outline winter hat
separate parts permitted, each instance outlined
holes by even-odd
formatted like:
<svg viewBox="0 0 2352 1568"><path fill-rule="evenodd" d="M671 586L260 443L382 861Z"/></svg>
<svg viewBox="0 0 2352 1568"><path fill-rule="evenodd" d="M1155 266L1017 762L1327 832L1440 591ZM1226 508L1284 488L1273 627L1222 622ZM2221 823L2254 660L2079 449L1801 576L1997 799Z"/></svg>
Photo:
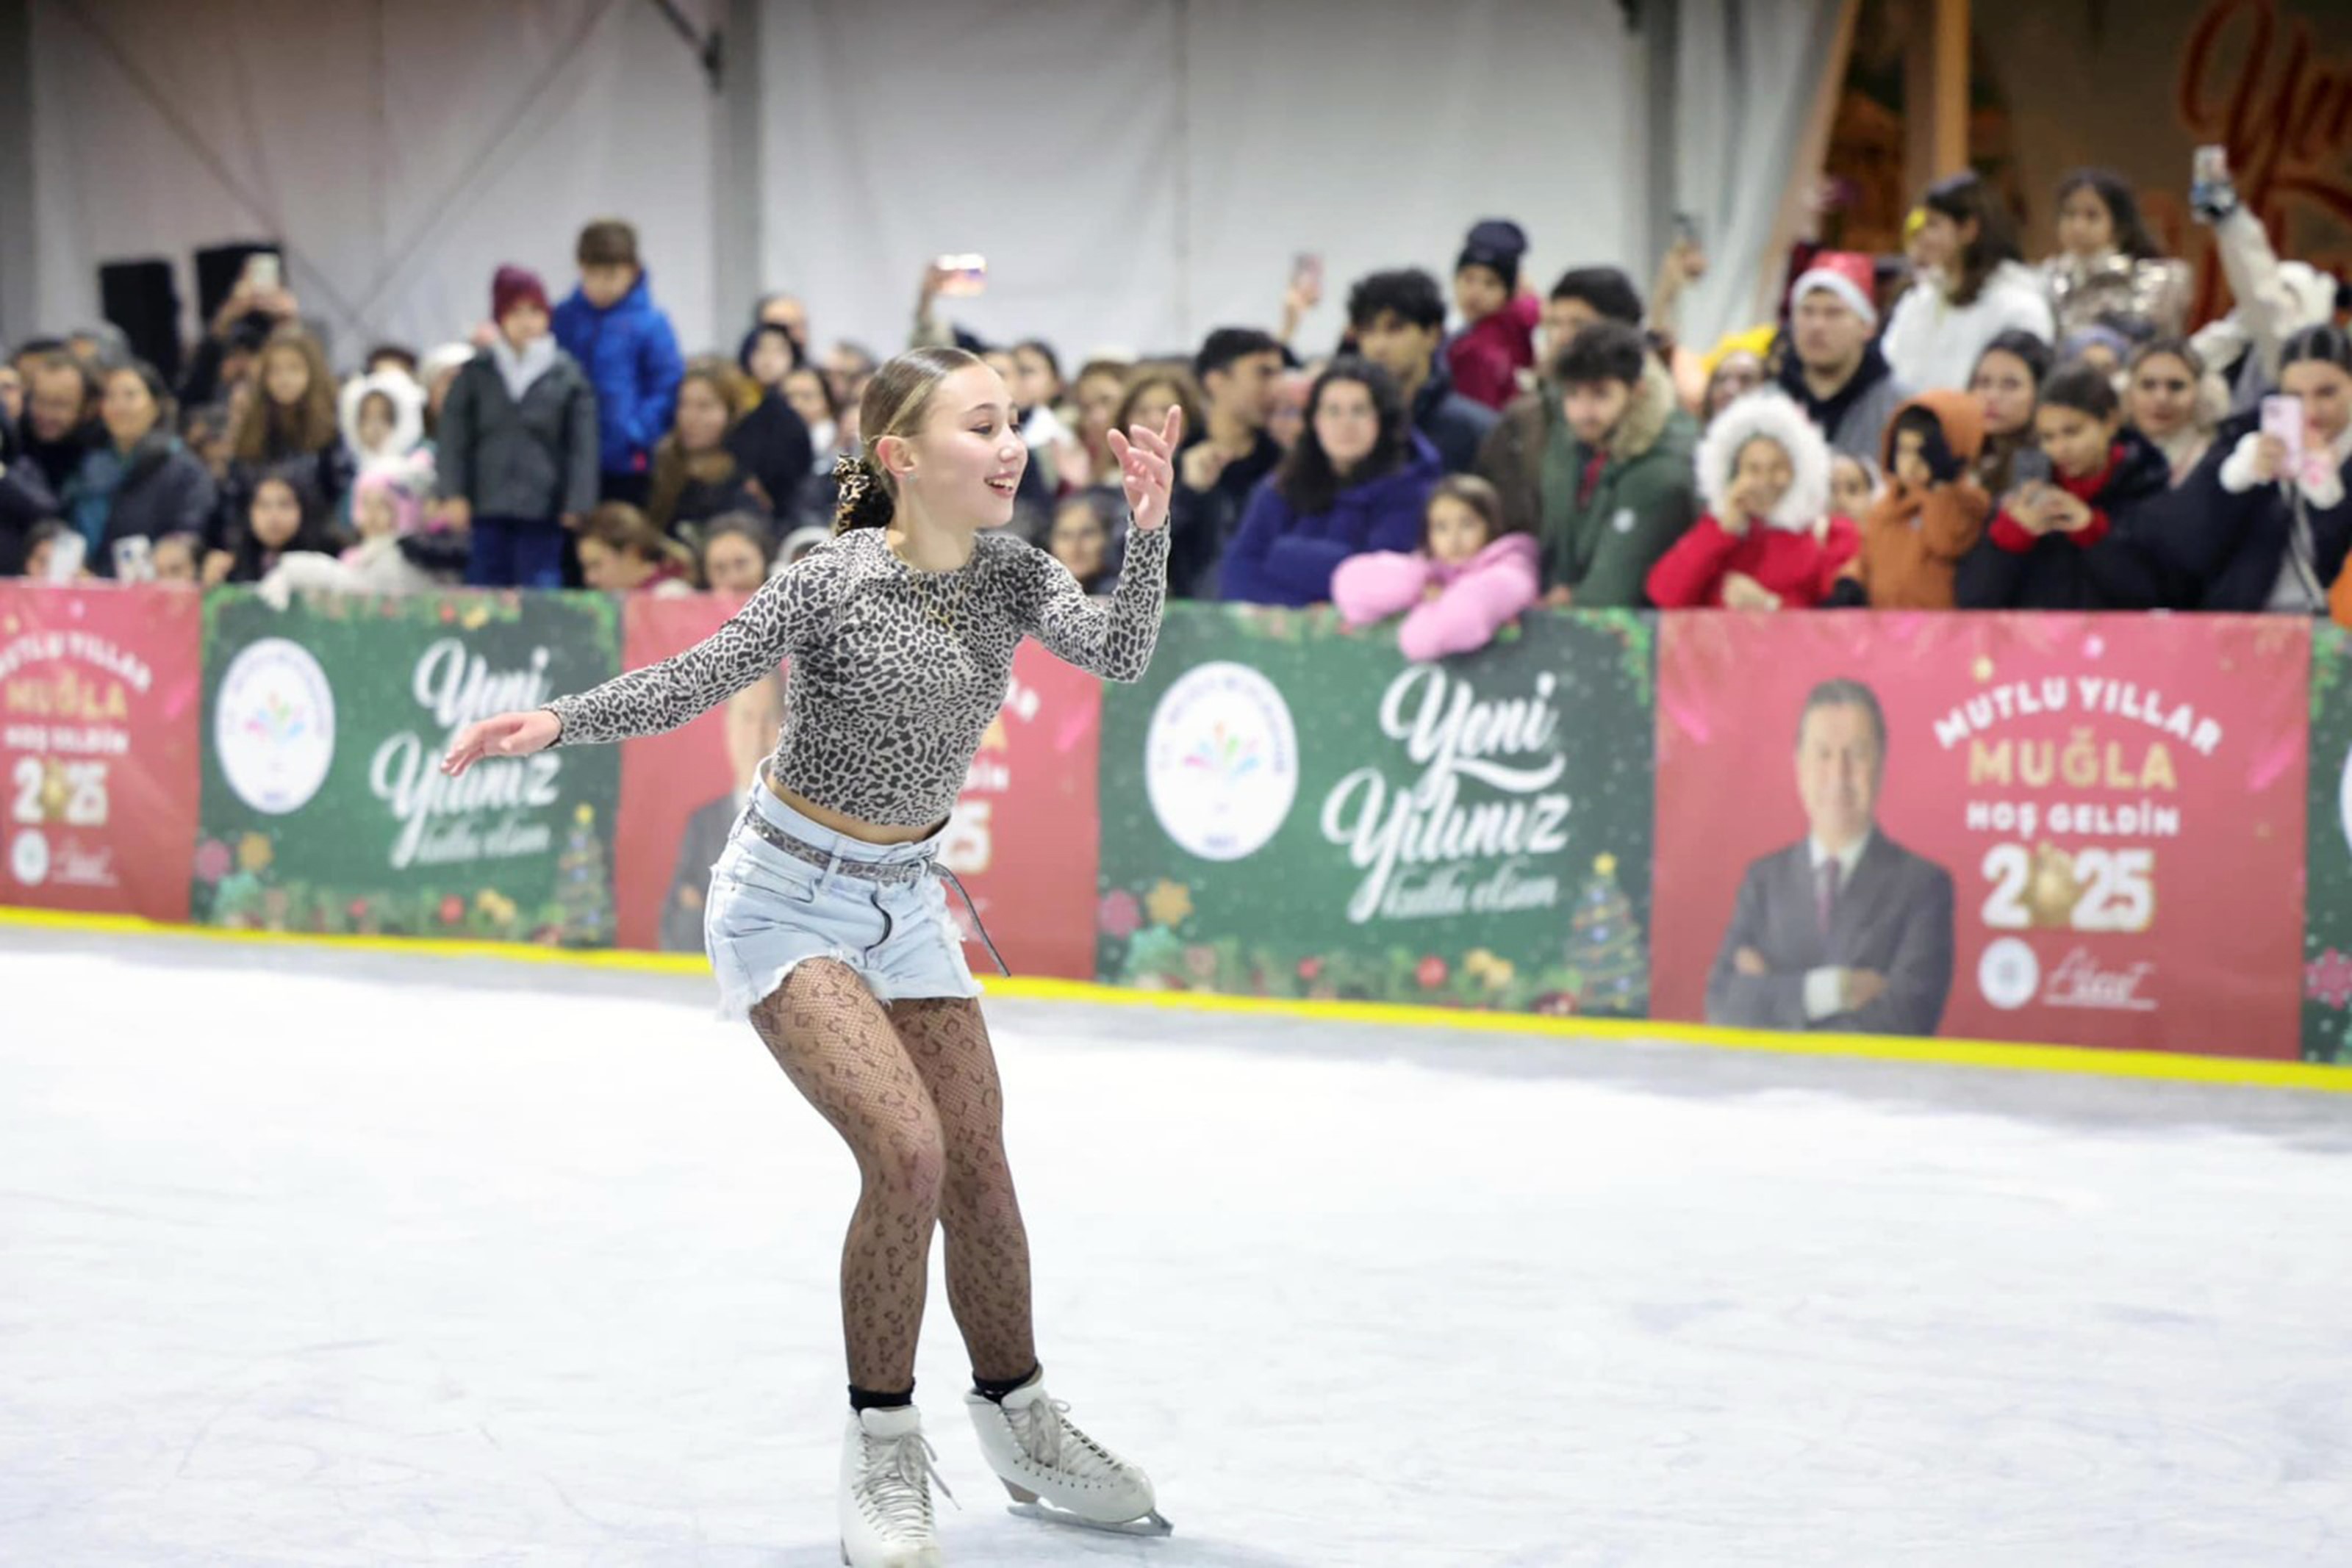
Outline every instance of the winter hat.
<svg viewBox="0 0 2352 1568"><path fill-rule="evenodd" d="M1762 438L1780 446L1790 465L1792 482L1765 520L1769 526L1790 532L1808 532L1830 507L1832 453L1820 430L1785 392L1769 385L1749 392L1726 407L1708 425L1694 456L1699 490L1713 516L1722 517L1740 455L1750 443Z"/></svg>
<svg viewBox="0 0 2352 1568"><path fill-rule="evenodd" d="M402 538L416 531L423 522L422 502L413 476L401 469L386 465L362 474L353 485L353 521L356 525L360 501L373 496L383 495L391 507L394 520L394 536Z"/></svg>
<svg viewBox="0 0 2352 1568"><path fill-rule="evenodd" d="M1871 258L1859 253L1826 251L1816 254L1808 270L1799 277L1791 295L1792 305L1814 291L1827 292L1837 298L1874 329L1880 323L1874 298L1874 270Z"/></svg>
<svg viewBox="0 0 2352 1568"><path fill-rule="evenodd" d="M1701 358L1701 368L1710 379L1725 361L1734 353L1748 352L1769 363L1772 349L1779 334L1778 324L1768 323L1727 334Z"/></svg>
<svg viewBox="0 0 2352 1568"><path fill-rule="evenodd" d="M498 268L492 286L492 320L500 320L517 305L527 302L536 305L541 311L552 314L543 283L537 274L519 266L508 265Z"/></svg>
<svg viewBox="0 0 2352 1568"><path fill-rule="evenodd" d="M2076 329L2065 337L2059 347L2058 361L2063 364L2080 358L2091 348L2105 348L2120 365L2130 358L2134 344L2125 333L2105 323L2094 323Z"/></svg>
<svg viewBox="0 0 2352 1568"><path fill-rule="evenodd" d="M1507 220L1485 220L1474 225L1458 257L1455 271L1473 265L1486 267L1501 277L1507 291L1517 291L1520 264L1528 248L1528 240L1520 226Z"/></svg>

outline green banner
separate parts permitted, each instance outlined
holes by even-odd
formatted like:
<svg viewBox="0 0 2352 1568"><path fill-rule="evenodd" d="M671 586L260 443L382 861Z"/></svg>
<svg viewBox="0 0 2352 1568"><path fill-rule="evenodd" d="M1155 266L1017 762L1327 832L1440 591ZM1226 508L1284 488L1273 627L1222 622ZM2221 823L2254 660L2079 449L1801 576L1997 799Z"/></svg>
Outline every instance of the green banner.
<svg viewBox="0 0 2352 1568"><path fill-rule="evenodd" d="M2341 628L2323 622L2315 629L2310 687L2309 794L2306 825L2307 863L2301 1052L2309 1061L2352 1064L2352 638Z"/></svg>
<svg viewBox="0 0 2352 1568"><path fill-rule="evenodd" d="M1328 612L1171 606L1147 679L1107 691L1103 716L1101 892L1097 972L1105 982L1146 988L1626 1016L1647 1010L1654 664L1651 622L1626 612L1531 615L1475 655L1420 665L1401 658L1391 624L1348 633Z"/></svg>
<svg viewBox="0 0 2352 1568"><path fill-rule="evenodd" d="M455 780L438 771L448 739L468 722L509 709L530 708L608 679L620 668L618 609L604 595L505 594L390 598L317 596L278 612L246 591L206 598L205 753L194 906L196 922L236 928L520 941L572 946L609 945L614 936L611 841L619 776L619 747L591 747L481 762Z"/></svg>

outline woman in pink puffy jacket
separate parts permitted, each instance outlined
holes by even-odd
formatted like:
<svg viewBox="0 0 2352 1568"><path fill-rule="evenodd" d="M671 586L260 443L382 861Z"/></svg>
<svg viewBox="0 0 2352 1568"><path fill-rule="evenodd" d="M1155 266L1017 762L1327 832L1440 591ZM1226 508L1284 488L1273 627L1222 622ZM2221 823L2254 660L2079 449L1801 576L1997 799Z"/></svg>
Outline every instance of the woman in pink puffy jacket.
<svg viewBox="0 0 2352 1568"><path fill-rule="evenodd" d="M1505 531L1500 497L1493 486L1475 476L1456 476L1437 483L1424 509L1422 548L1415 553L1371 552L1347 559L1333 574L1332 597L1347 625L1356 627L1403 613L1398 644L1407 658L1420 663L1485 647L1501 627L1533 605L1539 597L1538 548L1533 535Z"/></svg>

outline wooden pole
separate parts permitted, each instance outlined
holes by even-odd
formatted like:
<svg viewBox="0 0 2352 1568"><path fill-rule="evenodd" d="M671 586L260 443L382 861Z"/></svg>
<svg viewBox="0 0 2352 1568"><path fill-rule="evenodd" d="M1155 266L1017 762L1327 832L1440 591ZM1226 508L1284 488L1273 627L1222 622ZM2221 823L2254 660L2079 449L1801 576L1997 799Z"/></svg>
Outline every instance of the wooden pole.
<svg viewBox="0 0 2352 1568"><path fill-rule="evenodd" d="M1934 181L1969 168L1970 0L1908 0L1909 20L1906 68L1906 163L1910 193L1914 198Z"/></svg>

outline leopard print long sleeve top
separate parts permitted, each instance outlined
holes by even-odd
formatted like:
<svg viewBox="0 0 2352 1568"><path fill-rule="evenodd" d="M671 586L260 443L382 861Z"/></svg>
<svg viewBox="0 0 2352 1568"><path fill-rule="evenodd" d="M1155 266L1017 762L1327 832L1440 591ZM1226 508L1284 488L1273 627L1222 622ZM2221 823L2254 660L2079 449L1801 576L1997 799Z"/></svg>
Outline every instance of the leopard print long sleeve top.
<svg viewBox="0 0 2352 1568"><path fill-rule="evenodd" d="M981 535L966 565L944 574L918 571L890 549L883 528L855 529L825 542L761 587L737 615L690 651L547 705L562 724L557 746L610 742L674 729L788 662L786 719L770 770L774 781L826 809L887 826L934 824L950 815L982 736L1005 700L1015 648L1030 633L1065 662L1115 681L1132 682L1143 674L1156 643L1167 583L1168 528L1131 531L1118 589L1108 600L1088 599L1068 570L1045 551L1010 534Z"/></svg>

